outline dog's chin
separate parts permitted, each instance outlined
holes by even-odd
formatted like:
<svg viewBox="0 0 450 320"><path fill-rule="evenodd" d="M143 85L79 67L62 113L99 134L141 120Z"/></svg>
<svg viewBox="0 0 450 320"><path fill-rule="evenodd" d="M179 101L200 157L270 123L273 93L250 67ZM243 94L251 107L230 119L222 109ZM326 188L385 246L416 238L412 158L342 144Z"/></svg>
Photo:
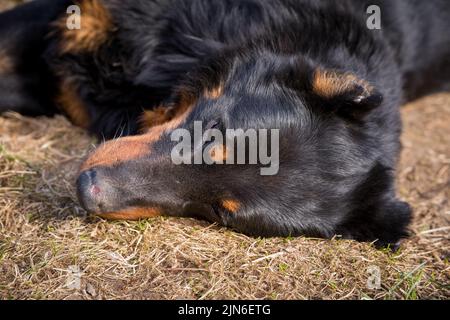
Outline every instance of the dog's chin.
<svg viewBox="0 0 450 320"><path fill-rule="evenodd" d="M95 215L107 220L127 220L134 221L144 219L153 218L162 215L163 211L159 208L155 207L131 207L121 210L114 211L108 212L95 212L97 213L92 212L91 214Z"/></svg>

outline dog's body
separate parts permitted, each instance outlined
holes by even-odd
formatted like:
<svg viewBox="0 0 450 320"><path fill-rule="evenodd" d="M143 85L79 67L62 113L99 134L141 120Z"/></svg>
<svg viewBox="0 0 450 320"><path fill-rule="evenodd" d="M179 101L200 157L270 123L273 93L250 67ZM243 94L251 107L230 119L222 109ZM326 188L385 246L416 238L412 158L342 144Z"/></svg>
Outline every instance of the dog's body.
<svg viewBox="0 0 450 320"><path fill-rule="evenodd" d="M400 148L399 137L401 130L399 107L403 102L434 90L446 89L450 76L450 4L447 0L411 1L210 0L83 0L78 3L81 9L81 30L69 30L66 26L68 1L39 0L0 16L0 37L4 66L0 71L0 107L33 115L63 112L75 123L104 138L135 134L144 127L145 135L112 141L99 148L83 167L78 184L80 199L86 209L111 218L139 218L163 214L201 217L252 235L305 235L327 237L338 235L363 241L376 241L381 245L397 242L405 234L410 218L410 206L395 199L394 171ZM168 134L178 127L190 130L197 119L223 130L229 128L280 128L280 173L273 177L260 177L252 166L176 166L169 162L172 143ZM375 4L381 9L381 30L368 30L366 8ZM119 181L138 188L119 186L113 181Z"/></svg>

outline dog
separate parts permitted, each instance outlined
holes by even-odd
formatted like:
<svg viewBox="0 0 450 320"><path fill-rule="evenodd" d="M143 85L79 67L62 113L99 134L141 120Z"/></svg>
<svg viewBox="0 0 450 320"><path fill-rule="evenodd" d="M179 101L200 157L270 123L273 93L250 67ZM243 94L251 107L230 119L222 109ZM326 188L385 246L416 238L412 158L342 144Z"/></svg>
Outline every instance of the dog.
<svg viewBox="0 0 450 320"><path fill-rule="evenodd" d="M411 216L411 207L397 198L394 185L395 169L400 150L401 121L399 111L403 103L434 91L448 90L450 77L450 3L446 0L421 1L357 0L330 1L297 0L36 0L0 14L0 112L13 111L32 116L64 114L76 125L107 141L96 149L81 167L76 184L80 203L87 211L108 219L139 219L165 215L204 219L252 236L301 236L331 238L335 236L374 243L378 246L394 246L407 235ZM174 164L174 131L193 134L196 121L218 134L233 129L277 130L279 137L276 175L261 175L260 166L248 163L219 165L233 156L228 144L207 142L187 153L188 159L208 150L213 164ZM369 28L369 6L375 7L380 15L380 28Z"/></svg>

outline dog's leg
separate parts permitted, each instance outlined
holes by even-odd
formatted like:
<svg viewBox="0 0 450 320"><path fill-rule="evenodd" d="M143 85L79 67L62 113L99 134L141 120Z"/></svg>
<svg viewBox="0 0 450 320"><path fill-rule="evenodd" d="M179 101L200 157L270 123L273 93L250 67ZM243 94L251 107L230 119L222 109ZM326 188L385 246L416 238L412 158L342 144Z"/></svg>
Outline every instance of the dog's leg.
<svg viewBox="0 0 450 320"><path fill-rule="evenodd" d="M67 0L36 0L0 14L0 113L8 111L15 111L25 115L35 116L40 115L51 115L57 112L52 97L54 90L54 79L42 56L47 44L47 35L50 30L52 21L59 13L64 12L71 2Z"/></svg>

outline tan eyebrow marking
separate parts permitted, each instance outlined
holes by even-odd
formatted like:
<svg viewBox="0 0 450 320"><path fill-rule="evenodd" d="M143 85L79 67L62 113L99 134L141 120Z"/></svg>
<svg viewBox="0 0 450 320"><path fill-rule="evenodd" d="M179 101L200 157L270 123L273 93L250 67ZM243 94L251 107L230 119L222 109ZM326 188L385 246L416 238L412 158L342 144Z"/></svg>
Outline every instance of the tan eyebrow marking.
<svg viewBox="0 0 450 320"><path fill-rule="evenodd" d="M220 144L215 146L210 150L210 159L217 163L221 163L225 162L228 158L228 154L226 148L226 146Z"/></svg>
<svg viewBox="0 0 450 320"><path fill-rule="evenodd" d="M241 203L235 199L225 199L221 201L221 203L222 207L232 213L237 213L241 207Z"/></svg>
<svg viewBox="0 0 450 320"><path fill-rule="evenodd" d="M207 98L212 99L216 99L220 98L223 94L224 90L223 84L219 84L219 85L209 90L205 90L204 95Z"/></svg>
<svg viewBox="0 0 450 320"><path fill-rule="evenodd" d="M365 81L358 78L354 75L350 73L344 73L340 74L334 71L330 71L318 69L314 72L313 83L313 90L316 94L325 98L332 98L338 96L347 92L351 90L357 86L361 86L366 92L370 92L374 89L370 84Z"/></svg>

